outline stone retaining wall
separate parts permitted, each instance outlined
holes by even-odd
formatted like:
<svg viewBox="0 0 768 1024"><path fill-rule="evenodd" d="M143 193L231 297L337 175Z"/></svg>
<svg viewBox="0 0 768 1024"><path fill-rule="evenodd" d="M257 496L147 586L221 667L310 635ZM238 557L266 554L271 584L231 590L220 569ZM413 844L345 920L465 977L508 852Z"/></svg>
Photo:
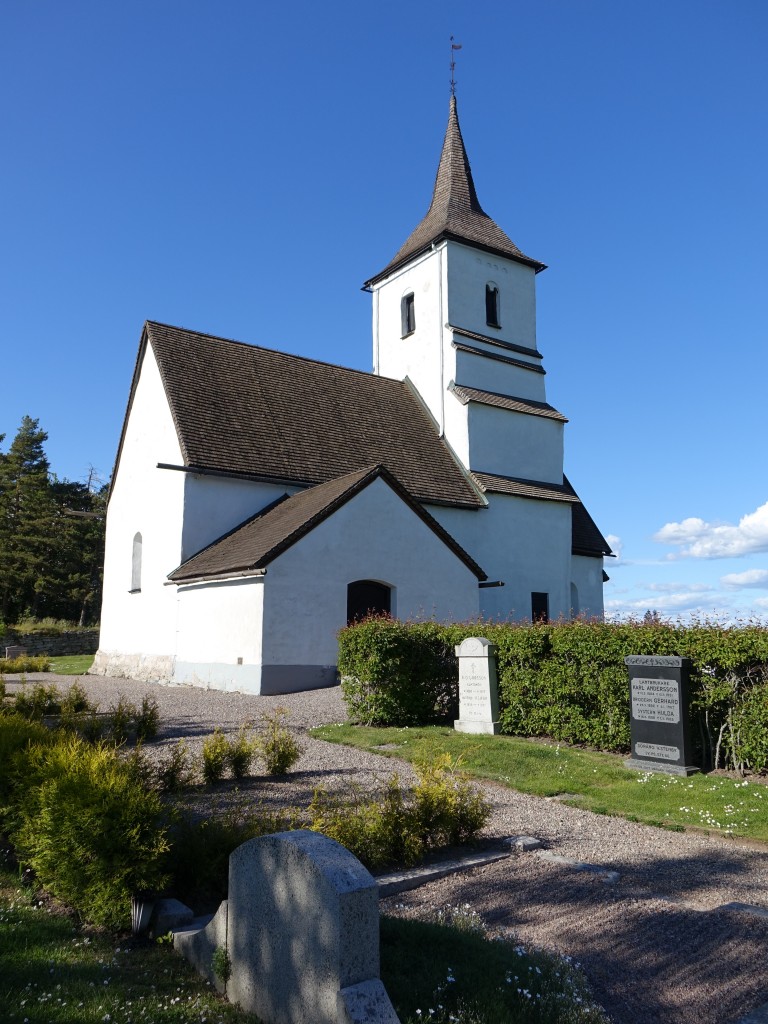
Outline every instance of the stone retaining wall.
<svg viewBox="0 0 768 1024"><path fill-rule="evenodd" d="M15 646L21 647L31 656L45 654L52 656L83 654L96 654L99 642L99 628L94 629L47 633L43 632L23 633L7 627L0 640L0 654L4 654L6 647Z"/></svg>

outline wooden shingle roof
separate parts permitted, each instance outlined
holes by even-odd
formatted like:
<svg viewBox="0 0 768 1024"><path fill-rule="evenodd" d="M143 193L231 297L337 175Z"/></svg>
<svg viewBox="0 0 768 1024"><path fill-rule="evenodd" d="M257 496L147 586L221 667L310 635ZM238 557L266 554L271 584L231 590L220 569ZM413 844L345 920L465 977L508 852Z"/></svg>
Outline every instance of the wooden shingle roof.
<svg viewBox="0 0 768 1024"><path fill-rule="evenodd" d="M312 486L379 463L386 466L419 502L479 509L484 501L437 433L435 426L406 383L155 322L146 322L143 344L150 343L156 356L187 470Z"/></svg>
<svg viewBox="0 0 768 1024"><path fill-rule="evenodd" d="M491 406L511 411L553 419L564 423L568 422L567 418L548 403L510 396L462 385L453 384L448 386L454 395L465 405L470 402Z"/></svg>
<svg viewBox="0 0 768 1024"><path fill-rule="evenodd" d="M431 203L428 212L385 268L366 282L364 287L370 287L437 241L445 238L457 240L528 265L538 272L546 268L544 264L525 255L480 206L459 124L455 96L451 96L449 117Z"/></svg>
<svg viewBox="0 0 768 1024"><path fill-rule="evenodd" d="M488 577L471 557L383 466L372 466L300 492L290 497L285 495L189 559L169 575L169 580L178 583L236 575L254 575L264 570L271 562L378 478L383 479L413 511L481 581Z"/></svg>

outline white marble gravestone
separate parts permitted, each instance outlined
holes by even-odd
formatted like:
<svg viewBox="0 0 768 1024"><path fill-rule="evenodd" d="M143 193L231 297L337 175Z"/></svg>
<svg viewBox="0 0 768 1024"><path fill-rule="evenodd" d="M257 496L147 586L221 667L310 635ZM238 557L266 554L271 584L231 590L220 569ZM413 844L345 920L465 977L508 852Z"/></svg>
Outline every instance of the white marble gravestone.
<svg viewBox="0 0 768 1024"><path fill-rule="evenodd" d="M496 734L500 733L498 690L496 663L496 646L484 638L469 637L454 649L459 662L459 684L460 718L453 723L456 731L477 734Z"/></svg>

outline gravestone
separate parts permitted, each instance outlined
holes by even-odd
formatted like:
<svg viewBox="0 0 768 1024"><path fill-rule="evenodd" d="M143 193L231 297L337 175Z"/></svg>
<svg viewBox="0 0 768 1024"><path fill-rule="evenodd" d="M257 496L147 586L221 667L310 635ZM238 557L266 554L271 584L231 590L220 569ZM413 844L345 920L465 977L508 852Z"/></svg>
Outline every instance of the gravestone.
<svg viewBox="0 0 768 1024"><path fill-rule="evenodd" d="M474 734L496 734L500 733L498 690L496 659L496 646L484 638L469 637L454 649L459 662L459 719L453 723L456 731Z"/></svg>
<svg viewBox="0 0 768 1024"><path fill-rule="evenodd" d="M628 668L630 691L630 718L632 758L625 762L626 766L635 769L687 776L700 770L692 764L688 708L689 675L691 663L689 659L673 656L629 656L624 659Z"/></svg>
<svg viewBox="0 0 768 1024"><path fill-rule="evenodd" d="M173 945L234 1002L267 1024L400 1024L379 976L379 920L377 883L363 865L341 845L319 833L300 830L259 837L239 846L230 856L228 898L206 925L177 930ZM212 964L216 949L227 950L231 972L226 984L214 975Z"/></svg>

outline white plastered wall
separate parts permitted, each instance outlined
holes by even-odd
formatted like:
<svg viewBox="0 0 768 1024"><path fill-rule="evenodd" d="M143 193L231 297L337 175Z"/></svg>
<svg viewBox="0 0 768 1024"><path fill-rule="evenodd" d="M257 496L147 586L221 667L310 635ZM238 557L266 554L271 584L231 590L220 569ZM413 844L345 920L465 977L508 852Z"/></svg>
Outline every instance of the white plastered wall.
<svg viewBox="0 0 768 1024"><path fill-rule="evenodd" d="M451 240L447 247L447 306L449 323L458 327L532 349L536 349L536 318L535 273L532 268L505 258L489 254ZM499 328L489 327L486 321L485 288L491 282L499 290Z"/></svg>
<svg viewBox="0 0 768 1024"><path fill-rule="evenodd" d="M266 578L263 647L264 677L289 678L303 666L316 669L335 667L337 656L336 632L346 624L347 584L368 578L394 586L392 613L399 619L415 617L459 621L478 616L479 594L476 576L391 489L379 478L269 565Z"/></svg>
<svg viewBox="0 0 768 1024"><path fill-rule="evenodd" d="M561 484L563 480L563 422L552 419L474 403L469 403L469 463L471 470Z"/></svg>
<svg viewBox="0 0 768 1024"><path fill-rule="evenodd" d="M163 586L167 574L179 563L181 554L181 529L184 483L183 474L156 468L159 461L178 465L183 458L151 344L147 345L134 395L108 509L100 645L94 670L150 678L167 678L173 661L176 625L176 589ZM141 592L131 593L133 541L138 532L142 536Z"/></svg>
<svg viewBox="0 0 768 1024"><path fill-rule="evenodd" d="M410 379L442 430L444 396L443 339L445 275L444 260L445 244L441 244L374 287L373 307L374 373L397 380ZM414 293L415 331L402 338L401 299L408 293Z"/></svg>
<svg viewBox="0 0 768 1024"><path fill-rule="evenodd" d="M489 508L472 513L430 505L429 510L483 568L491 581L504 581L504 587L480 589L481 614L485 617L517 620L531 618L531 592L549 593L550 619L570 616L571 546L571 511L569 503L537 500L498 494L487 494Z"/></svg>
<svg viewBox="0 0 768 1024"><path fill-rule="evenodd" d="M295 493L299 488L267 483L204 475L184 474L184 520L182 540L182 560L186 560L234 528L282 495Z"/></svg>
<svg viewBox="0 0 768 1024"><path fill-rule="evenodd" d="M587 618L596 617L602 619L604 611L603 574L603 559L598 557L579 556L575 555L572 558L571 579L576 591L577 606L574 610L575 614Z"/></svg>
<svg viewBox="0 0 768 1024"><path fill-rule="evenodd" d="M246 577L227 581L212 581L180 586L178 590L178 630L174 682L258 694L261 688L262 636L265 577Z"/></svg>
<svg viewBox="0 0 768 1024"><path fill-rule="evenodd" d="M469 352L457 350L455 354L455 380L457 384L519 398L542 402L546 402L545 378L542 374L492 357L500 352L496 349L493 354L487 347L484 351L488 358ZM475 349L483 348L480 342L467 342ZM459 344L464 344L464 339L457 335L455 341Z"/></svg>

